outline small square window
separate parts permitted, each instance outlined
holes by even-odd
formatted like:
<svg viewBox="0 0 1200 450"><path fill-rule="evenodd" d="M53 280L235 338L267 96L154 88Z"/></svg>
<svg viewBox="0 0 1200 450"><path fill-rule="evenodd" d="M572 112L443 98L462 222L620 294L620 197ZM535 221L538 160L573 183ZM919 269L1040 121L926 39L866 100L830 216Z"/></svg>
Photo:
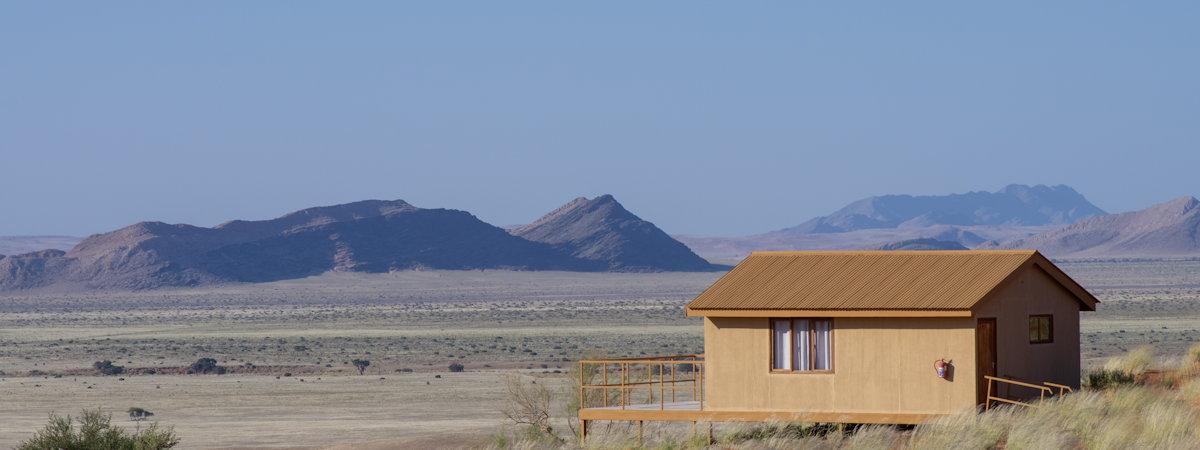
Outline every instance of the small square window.
<svg viewBox="0 0 1200 450"><path fill-rule="evenodd" d="M1030 344L1049 343L1053 342L1053 315L1031 315L1029 318L1029 340Z"/></svg>

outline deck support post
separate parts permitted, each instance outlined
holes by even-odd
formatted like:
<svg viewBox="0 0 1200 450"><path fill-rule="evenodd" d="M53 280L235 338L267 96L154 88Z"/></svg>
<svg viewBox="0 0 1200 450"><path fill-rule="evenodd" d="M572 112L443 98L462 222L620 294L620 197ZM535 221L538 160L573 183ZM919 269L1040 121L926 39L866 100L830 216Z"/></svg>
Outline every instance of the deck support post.
<svg viewBox="0 0 1200 450"><path fill-rule="evenodd" d="M582 448L586 440L588 431L589 421L585 419L580 419L580 444Z"/></svg>
<svg viewBox="0 0 1200 450"><path fill-rule="evenodd" d="M712 445L715 443L713 427L713 422L708 422L708 445Z"/></svg>
<svg viewBox="0 0 1200 450"><path fill-rule="evenodd" d="M637 441L637 445L640 447L644 445L644 421L637 421L638 426Z"/></svg>

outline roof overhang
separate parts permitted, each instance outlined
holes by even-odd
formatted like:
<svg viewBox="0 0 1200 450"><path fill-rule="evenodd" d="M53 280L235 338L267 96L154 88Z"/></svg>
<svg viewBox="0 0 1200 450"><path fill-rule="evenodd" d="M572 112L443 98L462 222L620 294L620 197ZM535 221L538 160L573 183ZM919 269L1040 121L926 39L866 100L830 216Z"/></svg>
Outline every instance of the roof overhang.
<svg viewBox="0 0 1200 450"><path fill-rule="evenodd" d="M856 310L850 309L830 310L771 309L694 309L689 307L685 309L688 317L741 317L745 318L780 317L907 317L911 318L926 317L972 317L972 310L917 310L913 309L897 310Z"/></svg>

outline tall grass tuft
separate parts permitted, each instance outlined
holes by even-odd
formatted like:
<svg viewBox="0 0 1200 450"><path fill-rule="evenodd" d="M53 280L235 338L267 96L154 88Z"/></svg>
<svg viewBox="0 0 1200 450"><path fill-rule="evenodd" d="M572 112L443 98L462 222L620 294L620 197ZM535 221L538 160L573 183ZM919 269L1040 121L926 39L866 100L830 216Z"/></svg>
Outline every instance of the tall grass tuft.
<svg viewBox="0 0 1200 450"><path fill-rule="evenodd" d="M1153 365L1155 357L1153 348L1148 346L1142 346L1135 349L1122 356L1110 358L1104 366L1104 371L1115 372L1119 372L1135 376L1145 373Z"/></svg>
<svg viewBox="0 0 1200 450"><path fill-rule="evenodd" d="M1200 366L1200 343L1196 344L1193 344L1187 351L1184 358L1184 364L1192 366Z"/></svg>

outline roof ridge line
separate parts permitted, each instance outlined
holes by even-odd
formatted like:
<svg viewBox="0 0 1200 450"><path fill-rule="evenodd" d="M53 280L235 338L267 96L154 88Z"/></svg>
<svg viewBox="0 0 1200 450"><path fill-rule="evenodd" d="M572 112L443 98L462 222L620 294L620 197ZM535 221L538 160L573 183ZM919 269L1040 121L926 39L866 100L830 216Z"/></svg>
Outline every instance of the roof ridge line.
<svg viewBox="0 0 1200 450"><path fill-rule="evenodd" d="M964 254L968 255L973 254L1013 254L1030 255L1038 252L1034 249L980 249L958 250L888 250L866 249L858 249L856 250L758 250L750 252L751 255L788 255L793 254L797 255L814 254Z"/></svg>

